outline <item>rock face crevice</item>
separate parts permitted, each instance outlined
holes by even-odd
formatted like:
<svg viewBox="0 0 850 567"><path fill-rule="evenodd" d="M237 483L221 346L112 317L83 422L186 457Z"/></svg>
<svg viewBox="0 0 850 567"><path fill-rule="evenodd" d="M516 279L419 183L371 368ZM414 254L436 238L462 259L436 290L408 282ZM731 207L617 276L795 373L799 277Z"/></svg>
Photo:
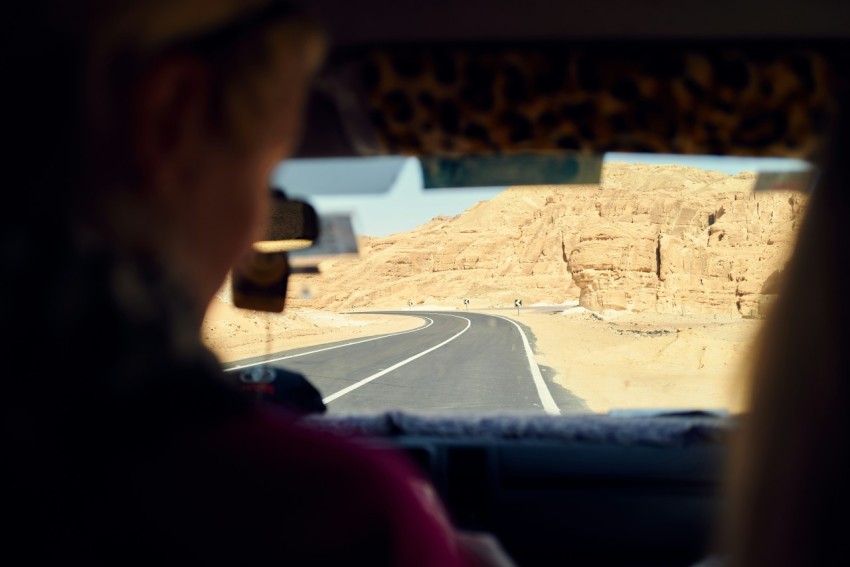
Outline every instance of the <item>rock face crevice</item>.
<svg viewBox="0 0 850 567"><path fill-rule="evenodd" d="M459 305L468 297L473 308L512 305L515 297L521 297L526 306L537 302L558 303L574 299L590 310L624 309L670 313L760 317L778 290L771 280L784 266L792 247L805 196L797 193L775 192L753 193L754 173L732 175L678 166L653 166L630 164L605 164L601 186L515 187L454 217L438 217L412 231L385 238L363 238L360 258L326 262L318 279L294 278L290 305L333 308L384 307L413 304ZM312 300L300 300L298 289L309 284Z"/></svg>
<svg viewBox="0 0 850 567"><path fill-rule="evenodd" d="M661 281L661 237L660 234L656 242L656 268L655 273L656 271L656 277Z"/></svg>

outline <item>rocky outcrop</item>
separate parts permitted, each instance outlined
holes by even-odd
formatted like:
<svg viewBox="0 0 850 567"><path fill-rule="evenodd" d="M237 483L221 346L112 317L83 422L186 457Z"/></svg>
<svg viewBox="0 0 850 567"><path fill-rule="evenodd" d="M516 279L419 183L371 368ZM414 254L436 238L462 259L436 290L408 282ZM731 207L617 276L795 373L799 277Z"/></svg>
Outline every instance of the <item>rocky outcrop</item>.
<svg viewBox="0 0 850 567"><path fill-rule="evenodd" d="M706 185L697 186L688 171L681 171L677 186L666 172L655 177L651 169L628 191L628 179L637 177L644 168L620 166L622 189L600 195L595 207L599 212L599 224L583 229L578 244L571 253L571 274L581 290L580 303L590 309L631 309L668 313L761 316L779 289L776 282L791 250L797 224L801 216L805 197L799 193L752 192L755 175L747 173L734 176L704 172L695 176ZM633 175L621 175L631 169ZM772 285L764 286L772 278Z"/></svg>
<svg viewBox="0 0 850 567"><path fill-rule="evenodd" d="M558 303L577 298L582 306L597 311L609 309L754 317L761 316L775 295L805 204L805 196L799 193L753 192L754 174L732 175L677 166L650 166L630 164L606 164L600 186L515 187L454 217L439 217L410 232L385 238L363 238L359 259L339 259L323 263L321 276L293 278L289 304L337 308L377 307L397 308L411 300L414 304L461 306L463 298L470 298L472 308L510 306L519 297L527 306L537 302Z"/></svg>

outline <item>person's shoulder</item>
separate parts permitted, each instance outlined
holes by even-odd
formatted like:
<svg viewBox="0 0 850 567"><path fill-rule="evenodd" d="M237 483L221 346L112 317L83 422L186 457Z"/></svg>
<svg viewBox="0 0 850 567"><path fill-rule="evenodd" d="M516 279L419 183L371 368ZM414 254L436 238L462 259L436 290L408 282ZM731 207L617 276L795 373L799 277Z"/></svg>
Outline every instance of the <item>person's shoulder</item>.
<svg viewBox="0 0 850 567"><path fill-rule="evenodd" d="M308 475L315 480L328 476L337 479L335 483L350 486L357 482L374 483L378 477L382 483L405 482L422 477L402 453L387 446L379 445L367 439L347 437L312 426L293 412L267 404L260 404L251 411L225 423L206 440L209 445L242 463L252 463L260 466L269 474L297 474L302 477Z"/></svg>
<svg viewBox="0 0 850 567"><path fill-rule="evenodd" d="M207 441L216 453L237 468L237 474L225 473L229 478L241 478L247 494L264 494L264 510L277 510L275 522L289 522L284 516L292 519L287 529L300 533L308 541L314 533L332 533L352 541L345 551L371 558L384 553L389 564L424 565L465 565L456 544L453 527L437 495L428 481L402 453L389 447L377 445L365 439L350 438L314 427L275 407L259 406L256 410L225 425Z"/></svg>

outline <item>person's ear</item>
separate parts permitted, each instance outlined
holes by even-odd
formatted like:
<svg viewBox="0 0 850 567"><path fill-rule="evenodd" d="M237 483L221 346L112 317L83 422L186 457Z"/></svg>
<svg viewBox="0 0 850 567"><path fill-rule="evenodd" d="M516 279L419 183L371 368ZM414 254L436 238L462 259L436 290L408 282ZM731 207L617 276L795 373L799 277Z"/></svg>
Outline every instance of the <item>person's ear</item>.
<svg viewBox="0 0 850 567"><path fill-rule="evenodd" d="M157 193L166 192L183 185L185 181L202 162L201 156L209 130L210 80L208 70L199 60L189 57L174 56L156 63L144 73L137 84L133 101L132 130L134 153L146 191ZM170 195L157 195L168 199Z"/></svg>

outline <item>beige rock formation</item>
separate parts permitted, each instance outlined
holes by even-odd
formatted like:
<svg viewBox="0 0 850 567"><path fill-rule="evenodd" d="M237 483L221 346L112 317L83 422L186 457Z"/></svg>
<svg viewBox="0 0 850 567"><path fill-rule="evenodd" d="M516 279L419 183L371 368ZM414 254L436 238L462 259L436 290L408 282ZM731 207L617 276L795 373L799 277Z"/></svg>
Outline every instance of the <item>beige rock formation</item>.
<svg viewBox="0 0 850 567"><path fill-rule="evenodd" d="M805 203L804 194L787 192L753 192L754 173L733 175L679 166L652 166L633 164L606 164L600 186L513 187L487 202L481 202L456 217L438 217L408 233L382 238L362 238L360 258L342 258L322 263L320 276L297 276L292 279L288 304L293 308L404 308L407 304L461 307L463 298L470 298L470 308L509 307L517 297L527 306L542 302L556 304L577 299L583 307L597 311L613 309L678 314L748 317L762 316L776 292L777 282L789 254Z"/></svg>

